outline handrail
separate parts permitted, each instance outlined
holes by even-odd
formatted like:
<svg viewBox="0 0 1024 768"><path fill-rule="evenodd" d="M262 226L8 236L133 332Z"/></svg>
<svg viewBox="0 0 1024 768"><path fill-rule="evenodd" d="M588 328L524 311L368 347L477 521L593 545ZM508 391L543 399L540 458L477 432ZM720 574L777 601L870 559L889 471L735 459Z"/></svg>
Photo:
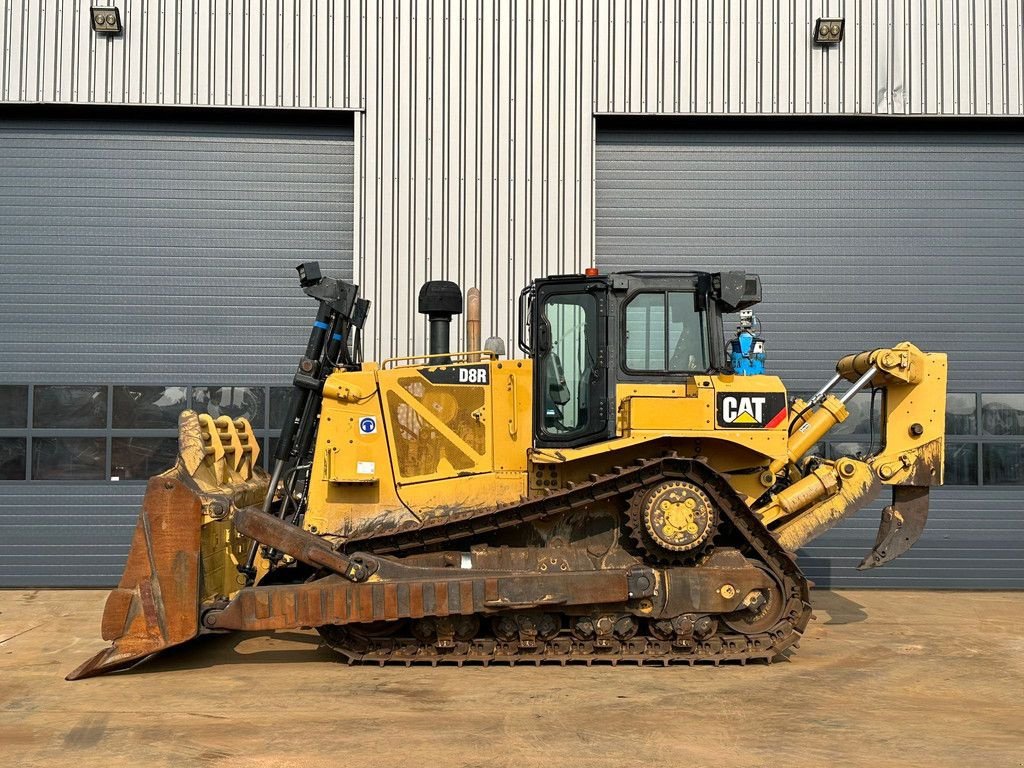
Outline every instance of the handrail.
<svg viewBox="0 0 1024 768"><path fill-rule="evenodd" d="M381 363L381 369L387 369L392 363L422 360L429 361L430 358L447 358L446 362L438 365L456 364L450 358L469 358L472 356L478 356L492 360L498 358L498 354L491 350L471 350L467 351L450 352L399 357L395 357L386 359ZM463 362L477 362L468 359Z"/></svg>

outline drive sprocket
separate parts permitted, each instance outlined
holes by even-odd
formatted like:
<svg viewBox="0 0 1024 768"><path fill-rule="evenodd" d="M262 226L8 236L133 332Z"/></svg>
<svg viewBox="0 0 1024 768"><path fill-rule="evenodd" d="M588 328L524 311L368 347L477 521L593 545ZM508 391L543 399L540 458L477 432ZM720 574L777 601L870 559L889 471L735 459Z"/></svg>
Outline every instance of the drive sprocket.
<svg viewBox="0 0 1024 768"><path fill-rule="evenodd" d="M678 564L690 564L702 555L710 544L718 527L718 513L710 497L699 485L683 479L669 479L634 494L630 501L627 516L627 528L633 542L645 553L658 562Z"/></svg>

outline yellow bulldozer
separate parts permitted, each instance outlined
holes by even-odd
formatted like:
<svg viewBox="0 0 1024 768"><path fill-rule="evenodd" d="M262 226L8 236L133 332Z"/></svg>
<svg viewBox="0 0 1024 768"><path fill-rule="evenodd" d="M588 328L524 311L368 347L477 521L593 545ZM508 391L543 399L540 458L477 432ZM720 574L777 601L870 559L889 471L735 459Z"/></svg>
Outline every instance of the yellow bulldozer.
<svg viewBox="0 0 1024 768"><path fill-rule="evenodd" d="M811 617L810 585L797 564L796 551L891 487L874 547L859 567L870 568L892 561L914 545L927 520L929 488L943 479L946 356L905 342L840 358L833 377L809 399L790 398L781 380L760 371L764 340L751 331L751 309L761 298L760 278L748 273L652 272L555 276L534 280L519 296L518 359L506 355L499 338L480 345L478 329L465 353L450 350L450 321L464 309L461 289L446 280L424 284L418 309L429 318L430 350L420 357L361 362L362 331L369 305L351 283L326 277L314 261L298 266L300 286L318 308L268 474L260 465L260 449L249 422L183 411L177 464L149 481L123 577L106 602L101 635L113 644L68 675L72 680L125 668L201 634L315 627L327 645L351 662L422 664L627 663L656 665L769 661L795 646ZM860 455L826 459L816 447L830 429L848 418L847 401L866 387L878 396L878 444ZM725 339L725 316L738 311L744 319L735 339Z"/></svg>

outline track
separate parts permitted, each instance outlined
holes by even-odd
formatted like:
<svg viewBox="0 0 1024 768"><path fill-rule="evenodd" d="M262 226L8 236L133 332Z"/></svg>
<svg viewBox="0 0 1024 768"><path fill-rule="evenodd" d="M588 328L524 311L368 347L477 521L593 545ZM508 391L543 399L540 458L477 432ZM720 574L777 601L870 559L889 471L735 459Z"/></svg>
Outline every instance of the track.
<svg viewBox="0 0 1024 768"><path fill-rule="evenodd" d="M747 557L758 561L777 583L782 606L768 605L762 613L770 611L769 627L753 616L731 617L731 628L719 617L678 617L691 629L666 633L664 623L641 618L636 623L633 635L584 637L572 627L569 615L548 612L549 631L538 635L501 636L493 630L501 613L478 617L480 629L467 638L416 638L407 621L362 632L358 626L319 628L328 645L354 663L391 664L509 664L619 664L654 665L768 662L796 644L810 619L809 585L790 554L785 552L724 479L701 461L668 456L614 469L610 474L497 509L399 530L378 528L347 540L345 549L383 555L414 553L463 544L495 532L549 519L599 503L619 502L623 509L635 493L667 480L681 479L701 485L711 497L723 518L724 535L743 548ZM747 621L750 632L736 631Z"/></svg>

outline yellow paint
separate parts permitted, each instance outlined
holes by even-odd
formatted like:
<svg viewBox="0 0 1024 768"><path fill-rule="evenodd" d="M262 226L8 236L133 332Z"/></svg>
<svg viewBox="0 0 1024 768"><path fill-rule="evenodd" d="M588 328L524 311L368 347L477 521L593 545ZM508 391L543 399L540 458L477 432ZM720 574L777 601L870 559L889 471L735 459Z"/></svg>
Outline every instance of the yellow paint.
<svg viewBox="0 0 1024 768"><path fill-rule="evenodd" d="M770 472L778 473L788 464L796 462L836 425L848 419L848 411L838 398L830 394L820 404L816 410L809 411L799 418L799 422L791 431L785 453L775 458L769 467Z"/></svg>
<svg viewBox="0 0 1024 768"><path fill-rule="evenodd" d="M325 392L338 393L356 391L365 393L361 399L353 400L346 396L324 398L314 454L305 527L318 533L333 532L346 534L361 521L382 514L407 514L407 510L398 497L377 379L379 371L364 367L364 371L337 373L328 378ZM372 419L375 427L372 431L360 430L363 419Z"/></svg>
<svg viewBox="0 0 1024 768"><path fill-rule="evenodd" d="M874 366L880 369L870 383L884 390L882 447L864 461L847 457L835 462L827 462L755 511L786 548L794 550L817 537L872 500L882 485L932 486L942 484L944 467L945 411L947 372L947 355L939 353L925 353L907 341L892 347L843 357L836 369L848 381L854 381ZM800 433L827 432L828 422L837 423L846 418L844 407L828 398L818 409L801 420L787 452L791 462L800 457L815 440ZM785 464L776 460L772 466L781 468Z"/></svg>
<svg viewBox="0 0 1024 768"><path fill-rule="evenodd" d="M493 463L495 472L526 472L528 468L527 455L532 442L532 360L505 360L492 363L490 371L493 415Z"/></svg>
<svg viewBox="0 0 1024 768"><path fill-rule="evenodd" d="M780 544L789 551L795 551L833 527L847 516L860 509L877 495L879 485L870 467L863 462L848 460L853 469L852 476L845 478L833 494L782 523L773 532Z"/></svg>
<svg viewBox="0 0 1024 768"><path fill-rule="evenodd" d="M826 530L866 501L880 484L934 484L941 483L945 392L945 355L924 353L907 344L843 359L842 373L855 378L864 365L886 365L875 383L885 387L885 447L867 461L820 462L814 471L801 470L797 462L831 427L847 418L846 408L832 395L803 415L790 437L788 418L774 428L735 428L717 423L717 396L725 392L741 395L786 394L781 380L771 376L708 375L666 384L618 384L615 395L615 437L579 448L533 449L531 361L490 359L472 364L457 354L452 365L364 365L359 372L336 372L327 381L314 457L305 526L312 531L344 536L385 519L392 524L428 520L467 510L493 509L543 489L556 489L639 459L673 453L685 457L701 457L724 476L751 506L779 478L788 478L789 486L754 511L788 545L797 546ZM235 465L230 457L240 455L230 429L222 428L222 445L193 446L188 460L207 466L208 483L224 485L242 479L246 464ZM208 569L211 589L230 588L237 554L205 557L205 553L245 549L224 538L226 532L213 525L204 535L204 569ZM696 524L692 507L669 503L662 508L667 536L693 534ZM487 366L487 384L432 384L423 373L450 375L464 365ZM238 440L245 443L245 430L235 426ZM737 425L752 420L740 414Z"/></svg>
<svg viewBox="0 0 1024 768"><path fill-rule="evenodd" d="M201 581L201 600L209 600L218 596L230 596L244 585L244 577L238 570L238 565L246 561L250 545L250 540L238 534L228 520L205 521L201 533L201 566L203 577ZM258 575L266 572L267 563L260 557L258 563Z"/></svg>
<svg viewBox="0 0 1024 768"><path fill-rule="evenodd" d="M781 519L800 512L816 502L837 492L840 486L839 473L833 462L826 462L819 467L772 497L768 504L755 511L765 525L769 525Z"/></svg>
<svg viewBox="0 0 1024 768"><path fill-rule="evenodd" d="M517 500L527 493L527 453L532 441L530 390L533 370L529 361L487 360L472 367L488 366L488 384L431 384L420 369L445 370L454 366L405 366L354 373L340 372L329 377L325 391L342 395L324 403L314 460L315 475L305 522L308 529L345 535L383 516L393 522L425 520L458 509L483 509ZM358 425L367 417L376 419L379 426L374 434L365 434ZM344 394L355 391L369 394L355 403Z"/></svg>

